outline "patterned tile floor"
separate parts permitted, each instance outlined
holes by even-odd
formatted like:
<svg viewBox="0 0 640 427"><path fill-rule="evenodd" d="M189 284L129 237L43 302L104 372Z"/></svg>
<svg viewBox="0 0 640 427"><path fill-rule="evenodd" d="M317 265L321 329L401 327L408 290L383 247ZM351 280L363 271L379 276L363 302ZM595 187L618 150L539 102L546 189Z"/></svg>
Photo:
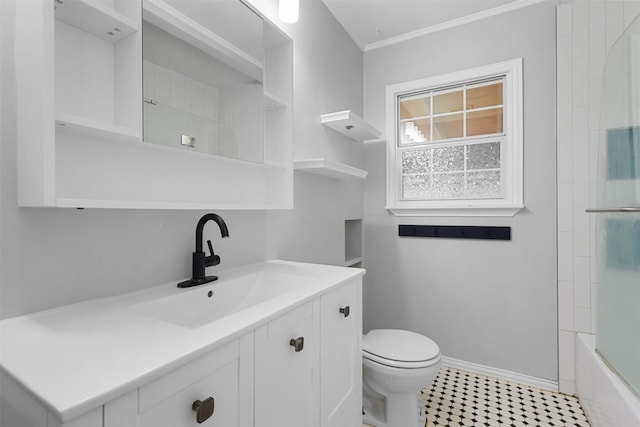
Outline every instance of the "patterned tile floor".
<svg viewBox="0 0 640 427"><path fill-rule="evenodd" d="M505 380L489 377L447 367L443 367L431 387L423 390L423 397L427 411L427 427L453 426L511 426L515 427L526 426L590 426L579 402L575 397L536 388Z"/></svg>
<svg viewBox="0 0 640 427"><path fill-rule="evenodd" d="M485 427L489 426L506 427L538 426L545 427L559 426L568 427L589 427L590 425L579 402L575 397L540 389L509 381L485 376L448 367L442 367L432 386L423 390L422 395L427 413L426 427L439 427L444 426L455 427L462 426Z"/></svg>

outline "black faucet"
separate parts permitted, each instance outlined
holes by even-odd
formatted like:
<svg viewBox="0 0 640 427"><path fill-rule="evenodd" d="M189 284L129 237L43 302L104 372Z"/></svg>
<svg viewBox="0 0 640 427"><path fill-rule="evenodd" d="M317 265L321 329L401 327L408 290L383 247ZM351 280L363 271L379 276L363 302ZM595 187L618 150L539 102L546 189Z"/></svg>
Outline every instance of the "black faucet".
<svg viewBox="0 0 640 427"><path fill-rule="evenodd" d="M205 276L205 267L217 265L220 263L220 257L214 253L213 247L211 241L207 239L210 255L206 257L203 248L203 230L206 223L211 220L216 222L220 229L222 237L225 238L229 236L228 230L225 221L215 213L210 213L203 216L199 221L196 227L196 235L195 252L193 252L192 265L192 276L189 280L181 282L177 285L180 288L185 288L203 284L217 280L218 276Z"/></svg>

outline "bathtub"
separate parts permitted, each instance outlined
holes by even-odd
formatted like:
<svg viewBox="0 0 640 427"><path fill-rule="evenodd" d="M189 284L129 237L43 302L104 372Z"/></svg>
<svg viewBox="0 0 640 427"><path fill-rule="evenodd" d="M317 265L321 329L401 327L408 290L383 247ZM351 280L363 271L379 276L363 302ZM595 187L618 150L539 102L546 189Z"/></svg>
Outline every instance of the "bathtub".
<svg viewBox="0 0 640 427"><path fill-rule="evenodd" d="M640 426L640 401L606 365L595 351L595 335L578 333L576 340L575 358L576 362L576 393L582 404L593 427L633 427Z"/></svg>

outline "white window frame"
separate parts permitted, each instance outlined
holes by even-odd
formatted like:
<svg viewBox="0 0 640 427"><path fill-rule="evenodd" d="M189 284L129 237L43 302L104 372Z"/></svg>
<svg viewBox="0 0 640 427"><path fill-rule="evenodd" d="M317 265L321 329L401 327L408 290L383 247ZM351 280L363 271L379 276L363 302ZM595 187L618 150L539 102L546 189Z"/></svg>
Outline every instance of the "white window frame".
<svg viewBox="0 0 640 427"><path fill-rule="evenodd" d="M511 60L433 77L386 86L386 117L387 163L387 202L386 209L397 216L513 216L524 207L523 194L523 100L522 57ZM503 197L487 199L402 200L401 151L398 142L398 98L406 94L487 79L504 75L504 138L501 147L501 178Z"/></svg>

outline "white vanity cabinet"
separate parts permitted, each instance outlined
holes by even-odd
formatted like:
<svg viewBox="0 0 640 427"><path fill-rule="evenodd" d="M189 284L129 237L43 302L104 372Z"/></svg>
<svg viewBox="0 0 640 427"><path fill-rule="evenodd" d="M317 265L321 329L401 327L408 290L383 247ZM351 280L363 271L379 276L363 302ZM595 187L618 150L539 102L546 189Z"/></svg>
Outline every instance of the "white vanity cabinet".
<svg viewBox="0 0 640 427"><path fill-rule="evenodd" d="M314 379L319 339L317 327L314 323L314 307L318 303L314 301L305 304L271 321L256 331L255 339L256 349L255 394L255 427L276 427L317 426L314 407L317 384Z"/></svg>
<svg viewBox="0 0 640 427"><path fill-rule="evenodd" d="M362 316L361 303L361 276L351 277L343 283L309 295L267 316L247 324L237 336L230 335L213 349L170 370L160 367L146 368L142 376L162 368L163 373L148 381L124 378L120 389L106 392L110 397L91 397L106 403L93 406L78 401L60 409L36 398L9 375L0 369L0 427L193 427L201 425L211 427L352 427L361 425L361 333ZM204 333L204 328L186 329L181 334L192 334L205 341L216 325ZM113 359L128 359L126 349L114 352ZM58 384L60 393L66 394L65 384ZM169 339L165 346L173 346ZM74 369L66 375L74 375ZM56 412L66 421L62 422Z"/></svg>
<svg viewBox="0 0 640 427"><path fill-rule="evenodd" d="M272 321L256 331L256 427L279 427L320 426L324 427L357 426L361 421L361 323L361 286L359 280L347 283L296 309ZM304 338L304 348L295 349L296 340Z"/></svg>
<svg viewBox="0 0 640 427"><path fill-rule="evenodd" d="M361 424L361 399L362 381L361 342L362 336L361 289L357 282L351 282L321 297L321 331L320 380L321 386L320 409L323 426L355 426ZM356 410L351 409L354 404L359 408Z"/></svg>
<svg viewBox="0 0 640 427"><path fill-rule="evenodd" d="M190 427L200 424L204 426L240 426L240 413L251 409L242 406L248 402L244 397L252 395L251 378L241 369L243 358L252 357L252 353L242 354L239 339L139 388L138 397L138 427Z"/></svg>

